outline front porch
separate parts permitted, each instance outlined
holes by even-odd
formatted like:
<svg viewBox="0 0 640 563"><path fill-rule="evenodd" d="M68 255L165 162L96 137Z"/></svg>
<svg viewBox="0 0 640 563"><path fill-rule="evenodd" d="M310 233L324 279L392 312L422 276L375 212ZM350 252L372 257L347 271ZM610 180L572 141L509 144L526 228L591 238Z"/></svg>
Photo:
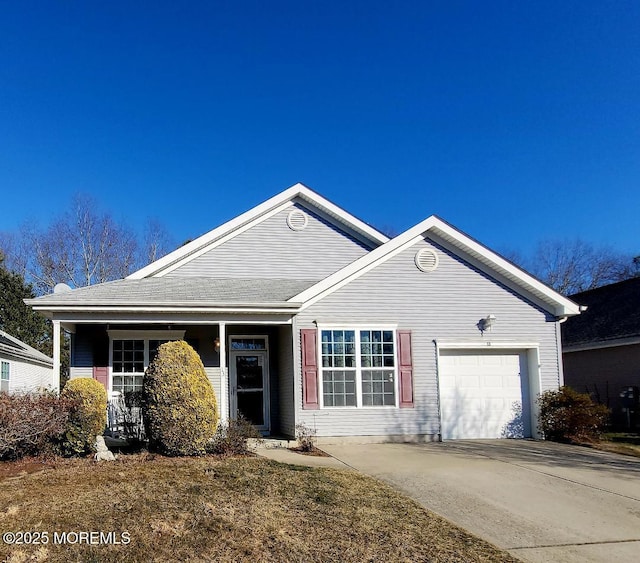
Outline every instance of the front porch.
<svg viewBox="0 0 640 563"><path fill-rule="evenodd" d="M222 423L242 415L265 435L293 437L295 432L294 395L294 370L292 329L290 320L262 322L230 320L199 323L138 322L134 323L112 322L64 324L64 328L70 331L72 340L70 366L70 377L92 377L101 382L107 390L110 398L110 422L116 426L125 424L121 407L124 398L142 390L144 372L155 356L158 346L169 340L183 339L195 349L202 361L208 378L214 388Z"/></svg>

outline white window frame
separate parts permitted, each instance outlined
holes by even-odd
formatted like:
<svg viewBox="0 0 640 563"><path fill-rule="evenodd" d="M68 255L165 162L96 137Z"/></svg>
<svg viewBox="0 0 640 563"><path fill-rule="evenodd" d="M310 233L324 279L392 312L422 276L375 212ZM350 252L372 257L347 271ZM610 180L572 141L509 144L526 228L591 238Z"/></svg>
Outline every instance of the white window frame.
<svg viewBox="0 0 640 563"><path fill-rule="evenodd" d="M108 330L109 340L109 392L113 394L113 378L114 374L113 367L113 342L116 340L140 340L144 342L144 368L143 372L116 372L116 375L122 375L143 376L149 365L149 340L165 340L169 341L184 340L185 330L158 330L154 331L134 330Z"/></svg>
<svg viewBox="0 0 640 563"><path fill-rule="evenodd" d="M0 360L0 391L4 391L9 392L11 376L11 363L7 360ZM4 377L2 372L5 365L6 365L6 378ZM4 385L5 389L1 389Z"/></svg>
<svg viewBox="0 0 640 563"><path fill-rule="evenodd" d="M356 323L358 324L317 324L318 378L319 409L343 411L357 411L377 409L387 410L399 407L398 366L398 357L397 324ZM355 377L356 389L356 406L324 406L323 374L325 370L331 370L337 368L324 368L322 364L322 331L354 331L355 335L356 355ZM360 331L391 331L393 335L394 359L394 368L383 368L389 371L393 370L394 396L394 405L363 405L362 398L362 372Z"/></svg>

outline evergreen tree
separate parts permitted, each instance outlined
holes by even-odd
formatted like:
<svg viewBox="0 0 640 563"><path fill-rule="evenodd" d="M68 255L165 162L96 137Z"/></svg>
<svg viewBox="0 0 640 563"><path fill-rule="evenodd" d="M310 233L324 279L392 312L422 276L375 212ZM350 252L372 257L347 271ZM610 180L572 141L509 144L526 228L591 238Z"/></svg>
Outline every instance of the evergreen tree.
<svg viewBox="0 0 640 563"><path fill-rule="evenodd" d="M31 285L25 283L24 279L18 273L10 272L4 265L2 257L0 254L0 329L49 356L52 354L52 330L51 323L26 305L23 300L36 297Z"/></svg>

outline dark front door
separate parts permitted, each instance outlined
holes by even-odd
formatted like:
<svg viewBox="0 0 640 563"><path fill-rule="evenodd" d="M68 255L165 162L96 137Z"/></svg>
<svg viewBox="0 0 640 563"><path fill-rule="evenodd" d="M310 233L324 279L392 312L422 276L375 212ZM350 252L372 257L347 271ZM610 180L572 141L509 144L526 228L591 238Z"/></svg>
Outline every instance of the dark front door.
<svg viewBox="0 0 640 563"><path fill-rule="evenodd" d="M234 418L241 414L261 431L269 431L267 372L267 356L266 351L258 351L254 352L231 352L230 384L231 400L231 413Z"/></svg>

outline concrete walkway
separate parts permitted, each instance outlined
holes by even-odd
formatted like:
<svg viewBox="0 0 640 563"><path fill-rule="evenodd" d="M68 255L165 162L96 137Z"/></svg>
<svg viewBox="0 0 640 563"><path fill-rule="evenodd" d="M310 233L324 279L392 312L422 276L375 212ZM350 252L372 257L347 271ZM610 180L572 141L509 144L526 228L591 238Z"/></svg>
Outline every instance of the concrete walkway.
<svg viewBox="0 0 640 563"><path fill-rule="evenodd" d="M254 450L257 455L279 462L310 467L329 467L341 469L350 469L350 467L341 461L332 457L324 457L305 455L292 451L284 447L258 447Z"/></svg>
<svg viewBox="0 0 640 563"><path fill-rule="evenodd" d="M640 561L640 459L554 443L511 440L493 441L461 441L425 444L326 445L323 449L349 466L384 480L400 489L429 509L523 560L531 562L585 562Z"/></svg>

